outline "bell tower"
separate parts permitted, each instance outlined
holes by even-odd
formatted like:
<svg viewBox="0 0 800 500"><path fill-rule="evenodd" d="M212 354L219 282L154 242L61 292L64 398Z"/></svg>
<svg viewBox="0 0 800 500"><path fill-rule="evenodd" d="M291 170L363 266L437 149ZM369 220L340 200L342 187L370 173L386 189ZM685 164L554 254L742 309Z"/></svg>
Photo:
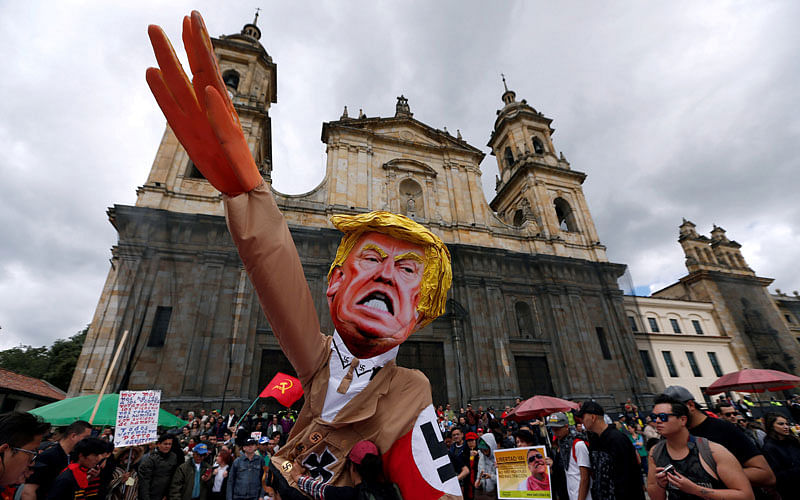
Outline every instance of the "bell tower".
<svg viewBox="0 0 800 500"><path fill-rule="evenodd" d="M271 104L277 102L277 73L275 64L260 42L261 32L257 25L258 11L252 23L245 24L239 33L211 39L224 82L238 114L245 135L256 163L265 181L270 182L272 165L271 120L269 114ZM164 209L177 212L218 215L223 215L221 194L207 182L191 161L168 125L164 133L146 183L137 189L137 206Z"/></svg>
<svg viewBox="0 0 800 500"><path fill-rule="evenodd" d="M503 108L497 111L497 117L488 145L497 160L499 173L496 182L496 196L489 204L502 221L511 226L523 229L529 234L547 240L550 251L556 255L580 258L593 261L607 261L605 248L600 242L582 190L582 184L586 177L585 173L573 170L562 153L557 155L552 140L554 130L551 126L552 120L529 105L525 99L518 102L514 90L509 90L503 75L504 92L502 96Z"/></svg>

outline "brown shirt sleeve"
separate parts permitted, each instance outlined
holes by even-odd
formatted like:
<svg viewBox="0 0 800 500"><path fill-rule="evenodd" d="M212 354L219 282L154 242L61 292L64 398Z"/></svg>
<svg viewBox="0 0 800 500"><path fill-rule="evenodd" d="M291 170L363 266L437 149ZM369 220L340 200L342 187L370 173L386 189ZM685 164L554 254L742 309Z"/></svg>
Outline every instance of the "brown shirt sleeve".
<svg viewBox="0 0 800 500"><path fill-rule="evenodd" d="M252 283L257 293L263 310L285 354L295 369L301 381L307 380L325 360L327 353L324 348L317 314L298 254L287 225L267 186L263 183L252 191L232 197L224 196L225 213L229 230Z"/></svg>

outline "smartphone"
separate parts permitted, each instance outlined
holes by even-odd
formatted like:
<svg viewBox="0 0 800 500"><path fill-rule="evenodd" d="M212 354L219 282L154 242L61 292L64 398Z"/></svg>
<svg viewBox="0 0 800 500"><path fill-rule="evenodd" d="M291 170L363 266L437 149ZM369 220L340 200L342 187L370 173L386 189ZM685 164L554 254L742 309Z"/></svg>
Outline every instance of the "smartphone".
<svg viewBox="0 0 800 500"><path fill-rule="evenodd" d="M672 464L668 464L663 470L662 472L669 474L673 474L675 473L675 469L673 465Z"/></svg>

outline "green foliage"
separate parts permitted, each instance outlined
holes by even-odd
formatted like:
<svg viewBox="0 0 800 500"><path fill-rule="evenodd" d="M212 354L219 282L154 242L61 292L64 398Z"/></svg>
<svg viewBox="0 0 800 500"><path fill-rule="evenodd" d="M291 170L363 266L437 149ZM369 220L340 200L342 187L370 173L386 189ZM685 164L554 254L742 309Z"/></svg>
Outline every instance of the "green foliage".
<svg viewBox="0 0 800 500"><path fill-rule="evenodd" d="M44 380L65 391L67 390L69 385L89 327L67 339L56 340L50 347L35 347L24 345L0 351L0 367L14 372Z"/></svg>

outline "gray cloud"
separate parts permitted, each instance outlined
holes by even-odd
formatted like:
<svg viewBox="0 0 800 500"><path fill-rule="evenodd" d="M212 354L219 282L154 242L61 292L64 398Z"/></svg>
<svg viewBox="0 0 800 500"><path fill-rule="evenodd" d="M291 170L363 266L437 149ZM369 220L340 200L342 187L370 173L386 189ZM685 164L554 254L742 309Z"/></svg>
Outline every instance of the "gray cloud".
<svg viewBox="0 0 800 500"><path fill-rule="evenodd" d="M370 116L393 114L396 95L406 94L416 118L437 128L460 129L465 139L484 151L500 101L502 71L517 95L554 120L556 147L567 155L573 168L589 174L584 187L597 227L613 261L628 263L637 285L658 288L685 273L676 231L682 217L691 218L704 233L716 222L743 245L744 256L759 274L776 278L775 286L787 290L800 289L800 271L794 263L800 241L800 208L796 202L800 120L796 114L800 85L800 37L792 22L800 16L797 2L744 3L708 2L631 3L459 2L360 2L298 2L261 6L262 43L278 65L278 103L272 107L275 187L290 194L307 191L323 180L325 155L319 136L322 122L337 119L346 104L352 116L361 108ZM73 334L90 321L108 270L109 250L117 238L104 213L109 205L135 203L135 188L145 181L165 124L144 82L144 69L154 63L146 35L147 23L161 24L180 51L180 18L196 7L203 13L213 35L234 33L253 17L252 4L222 5L216 2L172 2L167 6L145 1L127 7L97 1L72 5L37 2L0 2L0 41L6 49L0 101L0 327L0 348L22 342L40 345ZM492 198L496 161L489 155L481 165L486 199Z"/></svg>

